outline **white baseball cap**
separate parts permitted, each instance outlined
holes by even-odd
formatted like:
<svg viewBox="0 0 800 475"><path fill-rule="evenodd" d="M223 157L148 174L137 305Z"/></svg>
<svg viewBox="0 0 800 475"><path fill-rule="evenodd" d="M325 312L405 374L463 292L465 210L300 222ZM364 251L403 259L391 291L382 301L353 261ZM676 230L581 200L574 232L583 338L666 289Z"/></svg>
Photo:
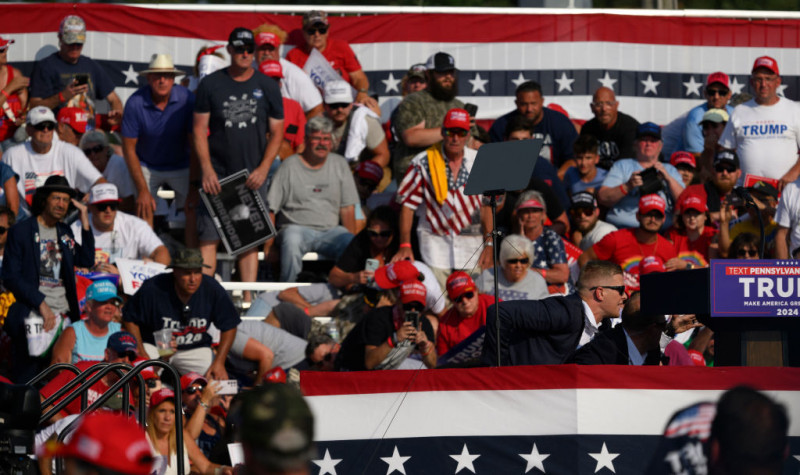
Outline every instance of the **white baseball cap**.
<svg viewBox="0 0 800 475"><path fill-rule="evenodd" d="M106 202L119 202L118 191L116 185L109 183L101 183L92 187L90 193L90 204L96 204Z"/></svg>
<svg viewBox="0 0 800 475"><path fill-rule="evenodd" d="M324 90L324 102L327 104L347 103L349 104L353 102L352 88L347 82L341 81L334 81L326 83Z"/></svg>
<svg viewBox="0 0 800 475"><path fill-rule="evenodd" d="M33 108L28 112L27 119L27 123L34 126L46 122L50 122L54 124L56 123L56 119L54 114L52 110L44 106L38 106Z"/></svg>

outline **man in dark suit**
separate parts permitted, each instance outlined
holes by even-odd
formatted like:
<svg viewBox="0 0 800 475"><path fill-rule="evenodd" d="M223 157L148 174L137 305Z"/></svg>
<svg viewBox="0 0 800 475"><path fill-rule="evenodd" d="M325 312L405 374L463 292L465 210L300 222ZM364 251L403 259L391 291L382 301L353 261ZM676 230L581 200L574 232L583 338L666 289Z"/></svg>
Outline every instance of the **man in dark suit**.
<svg viewBox="0 0 800 475"><path fill-rule="evenodd" d="M666 320L664 315L647 315L641 313L640 292L635 292L628 301L622 313L622 323L610 330L602 333L593 340L576 351L572 362L587 365L658 365L660 361L660 337L666 326Z"/></svg>
<svg viewBox="0 0 800 475"><path fill-rule="evenodd" d="M14 362L12 366L12 380L23 384L49 363L49 350L40 355L31 356L28 351L26 331L37 323L25 324L26 317L40 317L43 331L51 331L60 321L56 315L64 315L75 321L81 317L76 290L75 267L91 267L94 263L94 241L86 206L74 199L75 193L64 176L53 175L34 193L32 210L35 216L18 223L9 230L2 271L3 284L15 295L16 303L10 308L4 327L11 339ZM80 210L82 246L76 243L70 227L60 221L66 216L70 202Z"/></svg>
<svg viewBox="0 0 800 475"><path fill-rule="evenodd" d="M563 364L576 349L592 340L603 320L610 317L617 317L625 301L625 289L622 270L618 265L605 261L590 261L583 269L577 285L578 292L567 297L555 296L537 301L512 301L499 303L500 334L498 343L497 322L493 305L487 312L487 326L482 359L489 364L498 364L498 347L501 365Z"/></svg>

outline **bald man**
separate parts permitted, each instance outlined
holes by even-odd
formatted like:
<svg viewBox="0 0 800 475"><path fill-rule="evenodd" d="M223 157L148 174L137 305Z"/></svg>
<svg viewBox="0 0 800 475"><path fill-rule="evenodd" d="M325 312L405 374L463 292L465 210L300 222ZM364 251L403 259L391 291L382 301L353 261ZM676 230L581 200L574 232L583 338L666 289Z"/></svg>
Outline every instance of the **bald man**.
<svg viewBox="0 0 800 475"><path fill-rule="evenodd" d="M592 136L599 141L598 153L600 157L599 167L609 169L615 161L625 158L633 158L635 154L634 142L636 132L639 122L631 116L618 111L619 104L612 89L605 87L601 87L593 94L593 100L590 105L594 118L585 123L581 130L580 136Z"/></svg>

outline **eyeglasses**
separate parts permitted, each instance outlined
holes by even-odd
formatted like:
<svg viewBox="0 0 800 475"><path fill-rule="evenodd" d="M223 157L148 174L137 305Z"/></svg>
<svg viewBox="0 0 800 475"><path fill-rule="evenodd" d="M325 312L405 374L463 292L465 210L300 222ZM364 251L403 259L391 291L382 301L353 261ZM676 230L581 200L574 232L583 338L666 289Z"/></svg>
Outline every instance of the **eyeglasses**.
<svg viewBox="0 0 800 475"><path fill-rule="evenodd" d="M93 205L94 206L98 209L98 211L104 212L110 208L112 212L113 211L116 211L118 207L118 203L110 202L106 202L108 203L101 203Z"/></svg>
<svg viewBox="0 0 800 475"><path fill-rule="evenodd" d="M590 216L594 213L594 209L587 208L583 207L579 207L575 208L571 208L570 211L573 215L579 215Z"/></svg>
<svg viewBox="0 0 800 475"><path fill-rule="evenodd" d="M305 30L305 31L309 36L313 36L317 33L323 35L327 33L329 28L328 26L322 26L320 27L312 27Z"/></svg>
<svg viewBox="0 0 800 475"><path fill-rule="evenodd" d="M255 46L253 45L245 45L241 46L234 46L233 50L235 54L253 54L255 50Z"/></svg>
<svg viewBox="0 0 800 475"><path fill-rule="evenodd" d="M326 104L329 108L334 109L343 109L348 107L349 105L350 107L350 103L333 103L331 104Z"/></svg>
<svg viewBox="0 0 800 475"><path fill-rule="evenodd" d="M526 258L509 259L505 261L509 264L516 264L520 263L526 265L530 262L530 260L527 256Z"/></svg>
<svg viewBox="0 0 800 475"><path fill-rule="evenodd" d="M191 386L185 390L183 391L190 395L203 391L204 387L205 386Z"/></svg>
<svg viewBox="0 0 800 475"><path fill-rule="evenodd" d="M465 299L471 299L475 296L475 292L469 291L456 298L454 302L460 304Z"/></svg>
<svg viewBox="0 0 800 475"><path fill-rule="evenodd" d="M55 123L51 122L46 122L38 124L37 124L33 126L35 130L42 131L50 131L54 130L55 127Z"/></svg>
<svg viewBox="0 0 800 475"><path fill-rule="evenodd" d="M376 231L369 229L368 230L368 235L371 237L375 238L379 237L384 238L391 237L392 235L392 231L390 230Z"/></svg>
<svg viewBox="0 0 800 475"><path fill-rule="evenodd" d="M706 94L709 96L723 96L727 95L729 91L728 90L720 89L706 89Z"/></svg>
<svg viewBox="0 0 800 475"><path fill-rule="evenodd" d="M104 150L106 148L102 145L96 145L96 146L88 148L84 148L83 150L84 152L87 156Z"/></svg>
<svg viewBox="0 0 800 475"><path fill-rule="evenodd" d="M325 364L333 361L334 356L333 352L328 352L323 356L322 360L318 361L314 363L315 367L320 368L324 367Z"/></svg>
<svg viewBox="0 0 800 475"><path fill-rule="evenodd" d="M758 251L754 249L739 249L737 253L737 257L757 257L758 255Z"/></svg>
<svg viewBox="0 0 800 475"><path fill-rule="evenodd" d="M618 292L620 296L624 296L626 287L623 285L619 286L595 286L590 288L589 290L594 290L600 288L604 288L614 290Z"/></svg>
<svg viewBox="0 0 800 475"><path fill-rule="evenodd" d="M722 165L716 165L714 168L717 173L733 173L737 170L735 168Z"/></svg>
<svg viewBox="0 0 800 475"><path fill-rule="evenodd" d="M469 132L467 130L455 128L450 128L452 129L445 129L443 133L444 136L454 136L462 138L467 136Z"/></svg>

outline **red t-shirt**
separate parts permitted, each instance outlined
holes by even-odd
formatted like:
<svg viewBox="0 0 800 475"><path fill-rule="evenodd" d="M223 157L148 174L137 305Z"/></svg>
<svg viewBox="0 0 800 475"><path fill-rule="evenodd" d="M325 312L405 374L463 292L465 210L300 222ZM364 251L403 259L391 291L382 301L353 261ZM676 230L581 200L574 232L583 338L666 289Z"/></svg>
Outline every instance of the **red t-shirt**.
<svg viewBox="0 0 800 475"><path fill-rule="evenodd" d="M304 130L306 123L306 118L301 106L296 100L284 97L282 97L284 113L284 139L290 142L294 151L299 145L303 143L304 139Z"/></svg>
<svg viewBox="0 0 800 475"><path fill-rule="evenodd" d="M678 256L680 258L688 261L696 266L703 267L708 266L709 256L709 247L712 242L713 238L717 233L717 230L706 225L699 238L692 242L688 238L684 231L679 231L673 228L670 229L667 237L672 241Z"/></svg>
<svg viewBox="0 0 800 475"><path fill-rule="evenodd" d="M658 256L664 263L678 255L672 243L661 235L657 235L657 241L653 244L641 244L635 239L635 228L627 228L610 233L592 247L598 259L611 261L621 266L625 274L625 285L632 289L639 289L639 263L644 257L652 255Z"/></svg>
<svg viewBox="0 0 800 475"><path fill-rule="evenodd" d="M74 373L68 370L61 370L57 376L41 389L40 393L44 398L48 398L75 378ZM97 398L110 388L101 379L88 389L87 394L87 407L93 403ZM61 411L61 415L81 414L81 398L77 397ZM74 364L81 372L100 362L96 361L80 361ZM116 396L107 401L106 405L118 398L121 402L121 392L118 392ZM112 402L111 407L115 406ZM91 373L92 376L97 373ZM60 400L59 401L63 400L63 396Z"/></svg>
<svg viewBox="0 0 800 475"><path fill-rule="evenodd" d="M455 308L451 307L440 320L439 325L439 332L436 343L437 355L442 356L453 347L468 337L480 328L486 325L486 313L489 306L494 304L494 296L485 294L478 294L479 300L478 308L475 315L469 318L461 318L458 314Z"/></svg>
<svg viewBox="0 0 800 475"><path fill-rule="evenodd" d="M342 40L334 39L329 38L325 49L322 53L324 57L328 60L332 68L347 82L351 82L349 73L361 70L362 67L348 43ZM305 65L310 52L307 45L302 45L292 49L287 54L285 58L301 68Z"/></svg>

